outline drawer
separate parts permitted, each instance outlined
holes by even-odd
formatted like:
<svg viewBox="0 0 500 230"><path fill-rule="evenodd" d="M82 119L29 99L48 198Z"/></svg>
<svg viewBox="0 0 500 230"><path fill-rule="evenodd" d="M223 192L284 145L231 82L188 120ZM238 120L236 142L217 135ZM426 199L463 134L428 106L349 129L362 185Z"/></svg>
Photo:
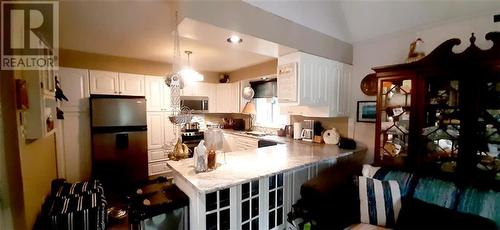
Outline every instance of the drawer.
<svg viewBox="0 0 500 230"><path fill-rule="evenodd" d="M148 166L149 177L150 176L158 174L166 173L171 171L168 166L166 161L162 161L160 162L150 163Z"/></svg>
<svg viewBox="0 0 500 230"><path fill-rule="evenodd" d="M168 155L164 150L160 149L155 149L157 150L149 150L148 153L148 162L154 162L168 160Z"/></svg>

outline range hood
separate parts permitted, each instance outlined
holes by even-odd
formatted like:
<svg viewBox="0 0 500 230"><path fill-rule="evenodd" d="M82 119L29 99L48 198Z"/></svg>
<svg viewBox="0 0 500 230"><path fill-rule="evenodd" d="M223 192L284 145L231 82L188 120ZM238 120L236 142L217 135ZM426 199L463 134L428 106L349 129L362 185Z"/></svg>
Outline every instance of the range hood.
<svg viewBox="0 0 500 230"><path fill-rule="evenodd" d="M274 78L266 80L262 80L250 82L251 87L254 91L255 93L254 98L268 98L277 97L277 79L275 78Z"/></svg>

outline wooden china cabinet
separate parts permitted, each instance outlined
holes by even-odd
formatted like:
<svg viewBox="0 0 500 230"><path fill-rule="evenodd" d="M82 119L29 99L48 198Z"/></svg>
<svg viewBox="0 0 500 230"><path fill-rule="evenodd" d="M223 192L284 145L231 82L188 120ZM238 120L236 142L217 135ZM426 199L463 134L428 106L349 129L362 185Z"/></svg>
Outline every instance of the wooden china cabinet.
<svg viewBox="0 0 500 230"><path fill-rule="evenodd" d="M487 50L482 50L476 46L474 33L470 39L470 46L462 53L452 53L452 48L460 43L460 39L451 39L443 43L421 60L415 62L374 68L378 81L375 153L375 164L396 167L447 177L465 183L479 183L498 188L500 184L500 158L499 154L500 140L500 32L491 32L486 35L486 39L493 42L493 46Z"/></svg>

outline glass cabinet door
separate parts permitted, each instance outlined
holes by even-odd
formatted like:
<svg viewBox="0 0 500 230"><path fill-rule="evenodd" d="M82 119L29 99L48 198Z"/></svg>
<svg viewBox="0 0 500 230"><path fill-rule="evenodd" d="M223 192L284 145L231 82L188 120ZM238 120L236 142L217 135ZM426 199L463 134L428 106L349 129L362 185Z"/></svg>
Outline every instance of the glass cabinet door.
<svg viewBox="0 0 500 230"><path fill-rule="evenodd" d="M459 85L458 80L440 79L433 79L426 82L425 103L425 112L424 123L421 132L421 137L423 141L422 145L424 156L424 162L433 168L445 172L455 172L457 163L459 145L458 140L460 133Z"/></svg>
<svg viewBox="0 0 500 230"><path fill-rule="evenodd" d="M379 123L380 131L379 142L380 140L379 151L379 160L403 160L408 154L410 119L410 115L412 84L412 80L408 79L398 79L396 80L382 80L381 90L379 111L378 111L380 118Z"/></svg>
<svg viewBox="0 0 500 230"><path fill-rule="evenodd" d="M500 181L500 159L499 155L500 139L500 83L498 80L499 76L496 80L492 80L487 82L482 86L481 91L480 109L478 119L478 137L479 142L477 146L477 168L493 178L497 181Z"/></svg>

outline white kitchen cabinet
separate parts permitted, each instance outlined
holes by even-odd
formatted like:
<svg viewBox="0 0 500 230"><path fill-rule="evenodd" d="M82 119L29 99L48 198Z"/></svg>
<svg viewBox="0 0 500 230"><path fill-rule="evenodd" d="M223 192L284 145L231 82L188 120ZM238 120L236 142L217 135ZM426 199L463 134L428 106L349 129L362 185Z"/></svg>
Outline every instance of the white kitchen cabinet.
<svg viewBox="0 0 500 230"><path fill-rule="evenodd" d="M103 71L95 70L91 70L89 71L90 77L90 93L93 94L101 94L118 95L119 93L119 73L115 72Z"/></svg>
<svg viewBox="0 0 500 230"><path fill-rule="evenodd" d="M230 83L218 84L216 86L216 113L240 113L240 85L238 81L234 83Z"/></svg>
<svg viewBox="0 0 500 230"><path fill-rule="evenodd" d="M170 114L169 112L163 112L163 121L164 139L164 144L168 145L172 143L174 143L175 144L177 140L175 135L174 134L174 128L178 128L178 126L174 126L174 125L170 120L169 118Z"/></svg>
<svg viewBox="0 0 500 230"><path fill-rule="evenodd" d="M166 173L170 171L168 167L166 167L166 160L168 160L168 152L165 148L165 145L169 145L173 142L175 138L173 130L174 126L170 121L168 117L169 117L170 113L165 111L155 112L151 112L147 112L148 138L148 159L149 163L148 167L150 176L162 173Z"/></svg>
<svg viewBox="0 0 500 230"><path fill-rule="evenodd" d="M89 107L89 76L88 70L84 69L69 68L65 67L60 67L58 73L58 79L65 96L68 98L68 101L62 101L60 106L64 107L64 112L68 112L87 111L88 113Z"/></svg>
<svg viewBox="0 0 500 230"><path fill-rule="evenodd" d="M58 177L67 179L70 183L89 179L91 175L91 145L90 126L89 101L89 70L72 68L60 67L58 73L58 78L61 88L68 100L60 102L60 108L64 113L64 120L57 120L56 142L58 166Z"/></svg>
<svg viewBox="0 0 500 230"><path fill-rule="evenodd" d="M144 76L142 75L123 73L112 72L108 71L91 70L89 71L90 77L90 94L116 95L141 96L144 96Z"/></svg>
<svg viewBox="0 0 500 230"><path fill-rule="evenodd" d="M144 85L144 76L142 75L133 74L125 73L119 73L119 94L122 95L139 96L143 96L145 95L144 90L145 90Z"/></svg>
<svg viewBox="0 0 500 230"><path fill-rule="evenodd" d="M65 119L61 120L61 124L56 136L57 140L56 143L58 146L57 151L58 159L58 172L64 168L64 175L58 175L62 178L64 178L70 182L76 182L90 179L91 173L91 148L90 123L90 116L88 112L64 112ZM60 158L64 159L61 166L59 162Z"/></svg>
<svg viewBox="0 0 500 230"><path fill-rule="evenodd" d="M171 171L168 166L166 161L163 161L159 162L149 163L148 168L148 175L151 176L159 174L167 173Z"/></svg>
<svg viewBox="0 0 500 230"><path fill-rule="evenodd" d="M351 66L324 58L300 52L297 52L283 56L278 59L278 99L282 108L281 113L296 115L300 115L318 117L339 117L348 115L348 89L350 81Z"/></svg>
<svg viewBox="0 0 500 230"><path fill-rule="evenodd" d="M258 148L258 140L257 138L247 137L242 136L228 133L224 133L223 150L226 152L242 151L251 149L255 149Z"/></svg>
<svg viewBox="0 0 500 230"><path fill-rule="evenodd" d="M148 149L155 149L162 148L164 144L164 117L163 112L147 112L147 123Z"/></svg>
<svg viewBox="0 0 500 230"><path fill-rule="evenodd" d="M163 149L157 149L153 150L149 150L148 153L148 161L149 163L153 163L155 162L168 160L168 155L166 151L163 151Z"/></svg>
<svg viewBox="0 0 500 230"><path fill-rule="evenodd" d="M155 76L145 76L145 95L147 102L147 111L170 111L170 89L165 83L164 78Z"/></svg>

